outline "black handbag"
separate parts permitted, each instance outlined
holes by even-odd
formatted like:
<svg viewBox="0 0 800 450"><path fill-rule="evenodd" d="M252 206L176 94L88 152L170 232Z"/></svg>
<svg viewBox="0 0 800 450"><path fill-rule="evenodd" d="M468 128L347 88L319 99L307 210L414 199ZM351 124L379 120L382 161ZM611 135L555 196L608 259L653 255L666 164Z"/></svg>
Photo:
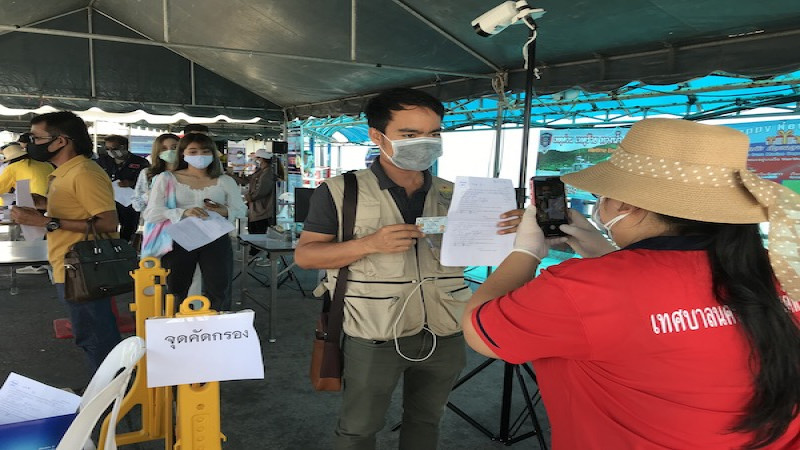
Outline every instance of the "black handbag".
<svg viewBox="0 0 800 450"><path fill-rule="evenodd" d="M87 219L87 229L83 240L72 245L64 257L65 273L65 297L67 301L74 303L82 303L132 291L134 287L134 281L130 272L138 268L138 256L135 250L126 240L117 238L99 238L94 225L95 217ZM93 235L93 239L88 238L90 229Z"/></svg>

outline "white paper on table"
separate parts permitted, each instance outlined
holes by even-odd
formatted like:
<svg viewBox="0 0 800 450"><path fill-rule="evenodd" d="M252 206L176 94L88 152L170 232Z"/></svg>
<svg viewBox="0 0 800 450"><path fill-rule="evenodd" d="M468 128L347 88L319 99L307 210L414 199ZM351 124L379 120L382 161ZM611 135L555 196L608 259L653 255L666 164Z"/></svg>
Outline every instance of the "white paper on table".
<svg viewBox="0 0 800 450"><path fill-rule="evenodd" d="M53 387L11 372L0 390L0 425L39 419L75 413L80 405L81 397L72 393Z"/></svg>
<svg viewBox="0 0 800 450"><path fill-rule="evenodd" d="M184 384L231 380L256 379L264 379L264 369L260 341L253 324L255 313L251 310L245 310L234 313L176 318L152 318L145 321L147 366L147 382L148 388Z"/></svg>
<svg viewBox="0 0 800 450"><path fill-rule="evenodd" d="M511 180L507 179L472 177L457 177L455 182L453 196L447 217L447 226L442 239L441 263L446 266L491 266L500 264L513 248L514 234L498 235L497 223L501 221L500 215L516 208L515 193Z"/></svg>
<svg viewBox="0 0 800 450"><path fill-rule="evenodd" d="M15 187L16 205L18 206L35 208L35 204L30 189L30 182L29 178L24 180L18 180ZM40 227L28 225L21 225L23 235L26 241L35 241L40 240L46 235L46 230L44 227Z"/></svg>
<svg viewBox="0 0 800 450"><path fill-rule="evenodd" d="M169 235L172 239L188 251L190 251L203 246L236 229L226 218L213 211L208 211L208 217L204 219L196 217L187 217L164 228Z"/></svg>
<svg viewBox="0 0 800 450"><path fill-rule="evenodd" d="M135 189L128 187L123 187L119 186L119 180L112 181L113 191L115 201L121 204L126 207L129 207L132 203L133 198L135 194Z"/></svg>

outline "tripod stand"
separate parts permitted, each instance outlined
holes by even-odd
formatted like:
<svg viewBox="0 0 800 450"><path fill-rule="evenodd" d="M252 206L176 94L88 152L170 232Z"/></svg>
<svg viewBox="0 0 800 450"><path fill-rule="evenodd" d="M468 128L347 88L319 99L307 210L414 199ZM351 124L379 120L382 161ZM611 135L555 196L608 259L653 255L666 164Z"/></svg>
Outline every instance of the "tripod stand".
<svg viewBox="0 0 800 450"><path fill-rule="evenodd" d="M536 376L528 363L517 365L504 362L504 369L500 424L500 430L495 434L450 401L446 406L474 427L491 439L501 442L508 446L533 436L536 436L541 449L546 450L547 447L539 420L534 409L541 399L538 389L531 395L525 380L524 373L528 376L533 383L537 383ZM515 378L522 392L525 402L525 406L511 423L511 405L513 389L513 383ZM453 388L454 391L497 360L489 358L457 381ZM534 430L517 435L528 417L531 421Z"/></svg>

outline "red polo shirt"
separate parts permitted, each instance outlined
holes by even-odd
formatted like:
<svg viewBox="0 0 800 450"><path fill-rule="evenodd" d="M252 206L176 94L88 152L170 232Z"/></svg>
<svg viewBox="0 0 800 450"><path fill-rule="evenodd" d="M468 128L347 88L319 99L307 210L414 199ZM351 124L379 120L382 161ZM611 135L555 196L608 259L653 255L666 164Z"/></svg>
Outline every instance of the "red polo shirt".
<svg viewBox="0 0 800 450"><path fill-rule="evenodd" d="M473 325L487 345L502 359L516 364L532 360L552 428L552 440L554 449L726 449L743 447L752 437L746 434L726 432L744 415L745 406L752 393L752 375L748 365L750 348L733 314L712 297L710 272L706 252L698 250L660 250L640 248L617 251L600 258L570 260L542 271L540 276L518 289L483 305L473 315ZM785 435L769 449L800 449L800 418L796 418ZM784 298L786 306L800 321L800 305Z"/></svg>

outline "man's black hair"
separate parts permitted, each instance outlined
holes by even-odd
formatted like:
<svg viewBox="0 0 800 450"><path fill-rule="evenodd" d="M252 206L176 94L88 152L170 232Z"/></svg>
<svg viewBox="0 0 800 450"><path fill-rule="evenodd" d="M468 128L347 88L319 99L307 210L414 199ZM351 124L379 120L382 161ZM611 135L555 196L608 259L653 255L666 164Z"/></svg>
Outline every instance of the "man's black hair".
<svg viewBox="0 0 800 450"><path fill-rule="evenodd" d="M30 122L33 125L43 123L45 124L45 129L50 136L68 136L73 142L77 153L89 157L93 154L93 142L89 134L85 122L78 116L70 111L60 111L58 112L46 113L32 118Z"/></svg>
<svg viewBox="0 0 800 450"><path fill-rule="evenodd" d="M398 111L408 109L408 107L424 107L429 109L436 113L442 119L444 115L444 107L440 101L431 95L423 91L407 88L395 88L383 92L370 100L365 109L365 113L369 127L385 132L386 127L392 116L392 111Z"/></svg>
<svg viewBox="0 0 800 450"><path fill-rule="evenodd" d="M129 139L126 137L119 135L109 135L104 138L104 142L110 142L115 144L119 146L124 146L127 150L129 146Z"/></svg>
<svg viewBox="0 0 800 450"><path fill-rule="evenodd" d="M209 127L205 125L201 124L187 124L184 128L182 133L187 134L195 132L205 133L209 133Z"/></svg>

